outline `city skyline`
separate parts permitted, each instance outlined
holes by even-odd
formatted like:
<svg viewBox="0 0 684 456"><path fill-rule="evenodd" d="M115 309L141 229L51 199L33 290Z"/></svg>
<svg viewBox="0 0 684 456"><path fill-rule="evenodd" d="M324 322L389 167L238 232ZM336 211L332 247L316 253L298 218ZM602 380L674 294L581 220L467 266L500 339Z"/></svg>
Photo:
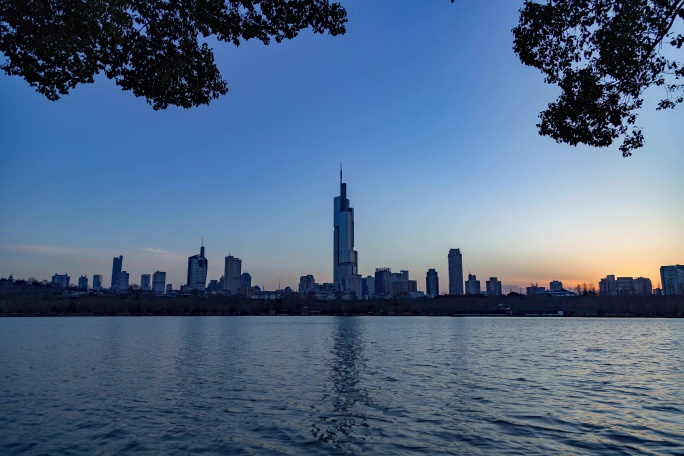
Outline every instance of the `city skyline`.
<svg viewBox="0 0 684 456"><path fill-rule="evenodd" d="M447 251L459 247L463 255L463 273L502 280L503 292L560 279L567 288L583 282L597 284L605 275L649 277L657 287L661 265L681 264L684 257L682 155L684 110L653 111L661 95L656 89L648 92L639 121L647 135L646 147L624 160L616 147L602 149L558 144L537 134L538 113L555 97L555 88L543 84L542 74L521 64L513 53L511 29L517 24L519 3L434 3L415 8L409 2L350 2L346 6L350 22L345 37L315 36L307 31L293 41L266 47L252 41L235 48L216 46L217 63L230 85L230 93L207 108L154 111L141 100L100 77L93 85L82 85L58 102L49 102L18 77L0 77L3 112L0 127L0 195L0 276L48 278L57 273L103 275L103 285L110 285L113 257L124 256L124 268L135 283L144 272L167 271L166 282L178 287L186 281L186 262L204 236L209 266L208 279L219 279L226 254L236 255L257 284L273 290L280 283L296 286L300 275L313 274L318 282L333 282L330 255L330 197L338 193L335 171L343 161L355 212L355 248L360 253L359 275L372 275L376 266L409 271L422 290L426 271L433 267L439 273L441 293L448 289ZM423 33L406 34L417 26Z"/></svg>

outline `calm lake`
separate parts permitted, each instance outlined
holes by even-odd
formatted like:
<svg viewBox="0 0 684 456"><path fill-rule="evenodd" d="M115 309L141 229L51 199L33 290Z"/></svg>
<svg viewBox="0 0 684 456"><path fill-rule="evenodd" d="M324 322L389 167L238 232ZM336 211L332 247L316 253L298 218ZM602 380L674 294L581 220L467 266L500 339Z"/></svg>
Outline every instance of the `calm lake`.
<svg viewBox="0 0 684 456"><path fill-rule="evenodd" d="M67 317L63 318L0 318L0 454L287 454L402 453L493 454L675 454L684 454L684 319L336 317Z"/></svg>

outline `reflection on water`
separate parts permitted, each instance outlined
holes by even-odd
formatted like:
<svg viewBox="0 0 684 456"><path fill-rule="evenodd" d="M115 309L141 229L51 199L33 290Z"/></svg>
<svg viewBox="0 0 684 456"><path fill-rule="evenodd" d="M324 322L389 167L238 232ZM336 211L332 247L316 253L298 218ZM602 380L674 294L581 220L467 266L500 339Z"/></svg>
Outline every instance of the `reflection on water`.
<svg viewBox="0 0 684 456"><path fill-rule="evenodd" d="M338 449L361 450L368 425L363 406L369 406L371 401L367 388L361 379L365 367L364 350L364 323L361 319L340 317L336 319L332 337L331 358L328 364L330 371L324 394L321 401L318 419L312 426L311 434L319 441L325 442Z"/></svg>
<svg viewBox="0 0 684 456"><path fill-rule="evenodd" d="M482 318L272 317L154 317L146 318L0 318L0 454L226 454L356 454L360 453L495 454L684 454L684 320Z"/></svg>

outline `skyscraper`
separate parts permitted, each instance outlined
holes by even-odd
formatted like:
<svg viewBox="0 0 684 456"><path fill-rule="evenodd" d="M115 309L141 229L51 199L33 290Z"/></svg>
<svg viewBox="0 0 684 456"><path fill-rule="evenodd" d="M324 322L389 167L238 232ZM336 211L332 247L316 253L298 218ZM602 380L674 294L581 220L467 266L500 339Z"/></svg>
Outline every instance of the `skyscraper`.
<svg viewBox="0 0 684 456"><path fill-rule="evenodd" d="M661 266L660 270L663 295L680 295L684 294L684 265L670 265L668 266Z"/></svg>
<svg viewBox="0 0 684 456"><path fill-rule="evenodd" d="M448 256L449 286L449 295L463 295L463 291L464 283L463 279L462 256L459 249L450 249Z"/></svg>
<svg viewBox="0 0 684 456"><path fill-rule="evenodd" d="M153 292L157 294L164 294L165 290L165 285L166 273L161 271L156 271L153 275L152 282L153 280Z"/></svg>
<svg viewBox="0 0 684 456"><path fill-rule="evenodd" d="M208 262L204 255L205 248L204 248L203 243L200 250L200 254L194 255L188 258L187 282L186 283L189 288L204 292L206 287L206 281L208 270Z"/></svg>
<svg viewBox="0 0 684 456"><path fill-rule="evenodd" d="M468 274L468 280L465 282L466 292L467 295L477 295L481 294L481 288L480 281L476 279L476 275L472 274Z"/></svg>
<svg viewBox="0 0 684 456"><path fill-rule="evenodd" d="M83 275L79 277L78 284L78 289L83 291L87 291L88 287L88 277Z"/></svg>
<svg viewBox="0 0 684 456"><path fill-rule="evenodd" d="M358 274L358 257L357 253L354 249L354 212L346 196L346 183L342 183L342 170L340 167L340 196L334 198L334 252L333 279L335 287L339 290L344 289L344 281L345 277Z"/></svg>
<svg viewBox="0 0 684 456"><path fill-rule="evenodd" d="M118 284L119 276L120 272L121 274L122 268L123 256L119 256L118 258L116 257L113 258L113 267L112 271L111 284L110 288L115 290Z"/></svg>
<svg viewBox="0 0 684 456"><path fill-rule="evenodd" d="M151 278L150 274L141 274L140 285L140 289L143 291L150 291L151 287L150 282Z"/></svg>
<svg viewBox="0 0 684 456"><path fill-rule="evenodd" d="M231 256L225 257L224 274L224 291L230 291L232 295L237 295L240 286L241 266L241 259Z"/></svg>
<svg viewBox="0 0 684 456"><path fill-rule="evenodd" d="M426 275L426 296L433 298L439 295L439 283L438 274L435 269L429 269Z"/></svg>
<svg viewBox="0 0 684 456"><path fill-rule="evenodd" d="M497 296L502 295L502 283L495 277L491 277L486 283L487 296Z"/></svg>
<svg viewBox="0 0 684 456"><path fill-rule="evenodd" d="M103 282L103 278L102 275L97 274L99 275L93 275L93 279L92 288L93 291L100 291L102 287Z"/></svg>

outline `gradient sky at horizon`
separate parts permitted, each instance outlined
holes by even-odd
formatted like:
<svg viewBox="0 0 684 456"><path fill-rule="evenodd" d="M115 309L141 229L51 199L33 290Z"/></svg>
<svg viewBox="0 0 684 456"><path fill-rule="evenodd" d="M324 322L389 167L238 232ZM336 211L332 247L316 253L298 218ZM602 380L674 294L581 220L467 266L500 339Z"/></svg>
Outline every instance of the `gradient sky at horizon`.
<svg viewBox="0 0 684 456"><path fill-rule="evenodd" d="M269 289L289 285L296 289L300 275L313 274L319 283L332 281L332 211L341 161L355 217L359 272L365 276L379 268L407 269L423 290L427 268L437 268L442 292L448 289L447 254L450 248L461 248L465 272L475 273L483 284L492 275L503 281L505 291L557 279L567 286L597 282L606 275L649 277L657 287L660 265L684 263L684 110L654 111L662 90L649 89L639 120L647 146L624 159L616 147L601 149L568 146L537 135L538 112L556 97L556 88L544 84L539 71L522 65L512 51L512 34L522 2L433 2L343 0L349 19L346 36L333 37L305 32L292 41L265 46L253 41L236 48L222 43L214 46L218 64L231 92L209 106L188 110L172 108L159 112L102 77L56 102L49 102L19 78L0 75L0 277L49 279L54 273L69 273L75 283L80 274L101 274L109 286L113 256L122 255L132 283L139 283L140 274L163 270L175 288L185 282L187 257L198 252L203 237L212 280L223 274L223 259L229 253L242 259L254 282Z"/></svg>

